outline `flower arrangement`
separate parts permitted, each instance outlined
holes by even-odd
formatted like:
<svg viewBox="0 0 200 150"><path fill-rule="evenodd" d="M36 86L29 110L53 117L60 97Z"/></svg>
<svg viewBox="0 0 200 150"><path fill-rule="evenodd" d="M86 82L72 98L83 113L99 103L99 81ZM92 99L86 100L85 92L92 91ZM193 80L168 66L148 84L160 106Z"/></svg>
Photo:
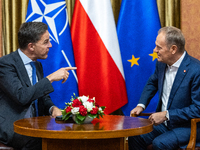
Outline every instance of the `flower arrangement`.
<svg viewBox="0 0 200 150"><path fill-rule="evenodd" d="M103 117L104 113L105 106L101 106L101 108L95 101L95 97L92 99L86 96L75 97L77 96L74 93L74 98L72 95L71 102L66 103L65 102L66 106L64 110L62 110L62 120L66 121L67 119L68 121L69 117L74 115L75 119L74 121L78 124L80 124L84 123L84 122L87 116L88 117L93 119L96 118L100 119L100 116Z"/></svg>

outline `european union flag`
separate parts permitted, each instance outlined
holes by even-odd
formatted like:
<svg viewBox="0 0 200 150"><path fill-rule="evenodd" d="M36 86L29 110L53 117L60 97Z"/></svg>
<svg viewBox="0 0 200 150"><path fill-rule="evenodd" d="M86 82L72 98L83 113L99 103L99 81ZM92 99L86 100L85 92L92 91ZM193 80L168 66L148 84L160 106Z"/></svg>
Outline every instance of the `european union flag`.
<svg viewBox="0 0 200 150"><path fill-rule="evenodd" d="M152 52L155 46L155 42L158 30L161 27L158 13L156 0L123 0L121 4L120 12L117 27L119 42L123 64L126 85L128 98L128 103L124 106L122 108L124 115L129 116L132 109L137 105L144 87L150 75L154 72L157 54ZM152 101L146 111L155 111L156 105L158 100L158 96L155 96L153 102Z"/></svg>
<svg viewBox="0 0 200 150"><path fill-rule="evenodd" d="M48 58L44 60L40 60L43 66L44 72L44 76L46 76L54 72L62 67L66 67L70 66L74 67L75 65L73 50L72 46L70 30L67 13L66 4L65 0L30 0L28 6L26 18L26 22L36 21L40 21L46 23L48 26L48 30L49 32L52 45L52 49L51 47L48 54ZM61 83L62 81L57 82L53 82L52 84L54 88L54 92L50 94L51 97L54 104L60 108L64 108L66 102L70 101L71 97L74 92L78 97L78 89L76 73L73 69L70 73L68 80L63 84Z"/></svg>

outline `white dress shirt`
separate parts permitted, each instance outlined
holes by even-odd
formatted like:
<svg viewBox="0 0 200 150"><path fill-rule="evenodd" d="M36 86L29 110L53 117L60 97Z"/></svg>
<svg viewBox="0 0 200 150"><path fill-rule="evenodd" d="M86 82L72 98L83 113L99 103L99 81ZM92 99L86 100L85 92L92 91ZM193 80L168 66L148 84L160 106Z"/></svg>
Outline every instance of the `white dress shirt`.
<svg viewBox="0 0 200 150"><path fill-rule="evenodd" d="M173 86L174 80L176 76L178 69L182 61L185 56L186 52L184 51L183 55L172 65L171 66L167 65L166 71L165 73L165 77L163 87L162 95L161 100L162 98L162 104L161 111L166 111L167 109L167 106L171 90L172 86ZM167 115L166 117L168 118L169 121L169 115L167 110Z"/></svg>

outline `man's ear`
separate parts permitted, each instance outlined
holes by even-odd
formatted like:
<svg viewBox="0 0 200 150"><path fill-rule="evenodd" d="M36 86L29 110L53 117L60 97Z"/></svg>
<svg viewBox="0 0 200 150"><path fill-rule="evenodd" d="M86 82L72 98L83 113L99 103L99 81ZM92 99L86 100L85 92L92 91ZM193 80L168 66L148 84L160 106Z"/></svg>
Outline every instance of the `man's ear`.
<svg viewBox="0 0 200 150"><path fill-rule="evenodd" d="M29 43L27 47L29 50L33 52L34 50L35 45L33 43Z"/></svg>
<svg viewBox="0 0 200 150"><path fill-rule="evenodd" d="M170 49L171 49L172 54L175 54L176 53L178 49L176 45L172 45Z"/></svg>

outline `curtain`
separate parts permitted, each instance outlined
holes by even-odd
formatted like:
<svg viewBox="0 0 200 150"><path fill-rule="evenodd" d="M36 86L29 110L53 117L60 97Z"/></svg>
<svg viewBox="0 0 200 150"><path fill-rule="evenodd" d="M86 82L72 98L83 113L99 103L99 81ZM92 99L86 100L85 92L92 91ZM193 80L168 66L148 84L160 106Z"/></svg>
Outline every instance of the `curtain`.
<svg viewBox="0 0 200 150"><path fill-rule="evenodd" d="M26 0L2 0L2 22L3 46L3 55L8 54L11 52L16 50L18 46L17 35L20 24L24 21L25 16L28 3L28 1Z"/></svg>
<svg viewBox="0 0 200 150"><path fill-rule="evenodd" d="M2 43L3 47L2 50L3 55L8 54L13 51L15 51L18 47L17 34L20 26L25 20L26 13L28 4L28 0L1 0L2 6ZM174 26L180 28L180 0L157 0L159 14L161 22L161 26ZM110 0L112 5L115 21L117 23L119 13L120 9L120 5L122 0ZM72 17L75 0L66 0L67 10L68 11L69 23L71 24Z"/></svg>
<svg viewBox="0 0 200 150"><path fill-rule="evenodd" d="M161 24L162 27L167 26L174 26L180 28L180 0L157 0L157 4L160 18Z"/></svg>

